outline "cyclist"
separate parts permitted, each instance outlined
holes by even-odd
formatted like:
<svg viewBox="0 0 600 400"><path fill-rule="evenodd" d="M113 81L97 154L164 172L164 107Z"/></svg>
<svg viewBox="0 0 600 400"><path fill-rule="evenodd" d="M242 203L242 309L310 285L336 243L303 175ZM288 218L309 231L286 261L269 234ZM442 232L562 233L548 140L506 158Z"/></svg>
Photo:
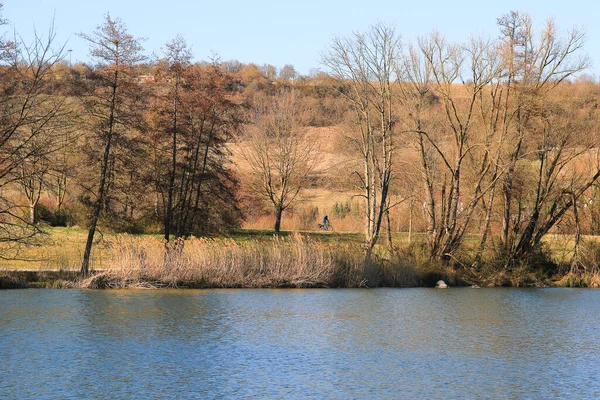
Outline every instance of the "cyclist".
<svg viewBox="0 0 600 400"><path fill-rule="evenodd" d="M322 220L323 230L327 231L329 226L329 220L327 215L325 215Z"/></svg>

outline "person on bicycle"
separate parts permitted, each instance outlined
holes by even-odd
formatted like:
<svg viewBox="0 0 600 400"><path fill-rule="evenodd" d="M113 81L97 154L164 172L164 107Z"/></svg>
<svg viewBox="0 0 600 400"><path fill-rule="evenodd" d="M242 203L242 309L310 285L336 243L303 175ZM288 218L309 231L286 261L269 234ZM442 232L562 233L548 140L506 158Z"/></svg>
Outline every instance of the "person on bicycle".
<svg viewBox="0 0 600 400"><path fill-rule="evenodd" d="M322 220L323 230L327 231L328 230L329 220L327 215L325 215Z"/></svg>

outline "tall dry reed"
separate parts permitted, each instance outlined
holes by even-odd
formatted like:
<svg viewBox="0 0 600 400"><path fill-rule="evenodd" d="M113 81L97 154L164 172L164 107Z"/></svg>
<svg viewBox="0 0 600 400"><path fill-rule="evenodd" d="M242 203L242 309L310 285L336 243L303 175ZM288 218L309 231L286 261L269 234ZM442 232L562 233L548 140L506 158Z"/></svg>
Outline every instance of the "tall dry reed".
<svg viewBox="0 0 600 400"><path fill-rule="evenodd" d="M296 234L285 238L276 236L268 240L240 242L228 239L191 238L187 240L179 239L167 244L163 241L151 238L143 238L126 235L116 237L109 244L114 255L109 268L89 278L82 284L86 287L108 287L113 288L136 287L227 287L231 288L252 287L333 287L390 286L413 286L417 284L416 273L409 267L396 263L370 261L365 264L360 246L327 244Z"/></svg>

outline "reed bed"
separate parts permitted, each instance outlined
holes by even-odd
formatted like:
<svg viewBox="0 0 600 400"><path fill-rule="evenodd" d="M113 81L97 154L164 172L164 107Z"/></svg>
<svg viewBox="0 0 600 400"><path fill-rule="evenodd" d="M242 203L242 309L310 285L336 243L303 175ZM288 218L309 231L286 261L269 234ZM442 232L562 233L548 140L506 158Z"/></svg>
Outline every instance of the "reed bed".
<svg viewBox="0 0 600 400"><path fill-rule="evenodd" d="M417 275L410 266L385 260L364 261L362 249L357 245L325 243L298 234L285 237L274 236L269 240L238 242L231 239L193 238L187 240L179 239L169 243L153 238L124 235L111 239L107 245L113 255L108 268L84 280L80 285L90 288L145 288L168 287L219 288L261 288L288 287L301 288L334 287L413 286L418 284Z"/></svg>

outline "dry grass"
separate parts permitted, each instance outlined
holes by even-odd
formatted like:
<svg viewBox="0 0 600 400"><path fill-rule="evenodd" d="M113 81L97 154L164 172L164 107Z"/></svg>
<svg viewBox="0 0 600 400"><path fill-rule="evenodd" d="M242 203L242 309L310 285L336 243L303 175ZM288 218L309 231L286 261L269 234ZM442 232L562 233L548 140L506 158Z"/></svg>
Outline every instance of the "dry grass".
<svg viewBox="0 0 600 400"><path fill-rule="evenodd" d="M163 241L152 238L142 238L125 235L114 238L111 243L113 258L110 268L85 280L81 286L92 288L158 287L226 287L230 288L247 287L261 288L270 287L345 287L388 286L414 286L418 284L417 274L409 266L384 261L364 263L361 249L350 245L338 246L325 243L297 234L286 237L273 237L267 240L239 242L231 239L200 239L178 240L166 246Z"/></svg>
<svg viewBox="0 0 600 400"><path fill-rule="evenodd" d="M441 278L453 285L476 283L482 286L532 286L543 285L600 287L600 244L592 237L587 237L581 250L578 269L570 274L568 261L572 259L572 238L567 236L549 235L547 243L550 255L560 268L548 276L525 265L507 271L492 259L482 265L482 269L476 274L469 270L470 248L465 248L461 254L467 261L446 268L430 261L422 244L423 234L413 234L413 244L407 244L407 233L396 233L393 240L398 249L394 256L387 255L385 246L377 246L375 259L365 264L361 245L365 239L358 233L323 232L281 233L275 236L272 231L258 230L238 230L225 237L181 240L166 246L164 241L151 236L107 235L99 237L93 251L95 276L88 278L81 286L91 288L164 287L325 287L430 286ZM80 229L54 228L34 245L21 248L18 255L29 260L0 261L0 271L10 272L1 286L8 287L13 284L8 278L21 272L33 272L39 275L39 283L65 287L72 282L62 277L43 278L45 271L65 272L78 271L87 232Z"/></svg>
<svg viewBox="0 0 600 400"><path fill-rule="evenodd" d="M600 288L600 273L587 273L581 274L569 273L563 277L559 281L555 282L555 285L561 287L579 287Z"/></svg>

